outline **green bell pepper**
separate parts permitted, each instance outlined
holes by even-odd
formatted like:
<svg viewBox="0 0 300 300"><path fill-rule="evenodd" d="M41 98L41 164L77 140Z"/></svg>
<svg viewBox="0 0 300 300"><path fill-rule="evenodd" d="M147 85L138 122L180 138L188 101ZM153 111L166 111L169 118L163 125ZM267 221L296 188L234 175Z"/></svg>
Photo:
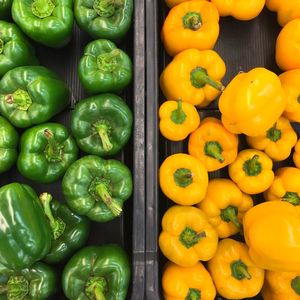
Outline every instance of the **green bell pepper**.
<svg viewBox="0 0 300 300"><path fill-rule="evenodd" d="M78 216L75 214L65 205L56 200L53 200L52 195L47 193L43 193L39 197L52 230L52 244L51 249L44 259L45 262L50 263L57 263L62 261L69 257L73 253L84 245L88 239L90 223L88 219L83 217Z"/></svg>
<svg viewBox="0 0 300 300"><path fill-rule="evenodd" d="M98 222L106 222L113 219L121 214L124 201L130 197L132 192L132 178L130 170L122 163L116 160L105 160L97 156L89 155L78 160L71 165L63 178L62 185L63 192L68 205L76 214L88 216L92 220Z"/></svg>
<svg viewBox="0 0 300 300"><path fill-rule="evenodd" d="M79 78L86 91L92 94L111 92L120 92L132 81L132 63L128 55L124 52L116 47L116 45L111 41L102 39L90 42L84 49L84 54L80 61L78 70Z"/></svg>
<svg viewBox="0 0 300 300"><path fill-rule="evenodd" d="M10 23L0 20L0 75L1 78L5 73L14 68L19 66L32 65L37 65L38 61L35 55L35 51L33 47L28 42L23 34L15 24Z"/></svg>
<svg viewBox="0 0 300 300"><path fill-rule="evenodd" d="M118 42L125 36L129 29L132 22L133 12L133 0L75 0L74 11L76 20L80 28L90 34L94 39L103 38Z"/></svg>
<svg viewBox="0 0 300 300"><path fill-rule="evenodd" d="M8 119L15 127L24 128L30 127L47 121L68 106L69 102L69 90L65 83L59 79L55 73L44 67L40 66L26 66L16 68L6 73L0 81L0 113Z"/></svg>
<svg viewBox="0 0 300 300"><path fill-rule="evenodd" d="M44 123L28 129L22 134L20 142L20 151L17 163L18 170L26 178L42 183L51 183L56 181L63 176L68 167L78 158L78 148L74 138L70 136L68 131L62 124L56 123Z"/></svg>
<svg viewBox="0 0 300 300"><path fill-rule="evenodd" d="M73 9L73 0L14 0L12 7L12 16L14 20L19 26L29 37L37 42L49 47L58 48L65 46L70 41L72 34L74 20Z"/></svg>
<svg viewBox="0 0 300 300"><path fill-rule="evenodd" d="M62 279L62 284L64 293L69 300L125 300L130 280L130 266L128 257L125 251L120 247L116 245L105 245L103 246L91 246L84 248L74 255L64 268Z"/></svg>
<svg viewBox="0 0 300 300"><path fill-rule="evenodd" d="M0 20L6 19L9 18L10 14L11 14L11 8L13 0L0 0ZM1 24L0 27L1 29Z"/></svg>
<svg viewBox="0 0 300 300"><path fill-rule="evenodd" d="M11 270L0 264L0 300L29 300L36 299L43 300L49 299L56 290L56 274L52 268L40 262L38 262L31 267L18 271Z"/></svg>
<svg viewBox="0 0 300 300"><path fill-rule="evenodd" d="M0 188L0 210L1 214L0 239L0 263L11 269L20 270L29 267L36 262L44 258L48 253L51 247L51 240L52 236L50 227L45 217L43 209L35 192L32 188L25 184L11 183Z"/></svg>
<svg viewBox="0 0 300 300"><path fill-rule="evenodd" d="M111 94L103 94L82 100L76 105L71 117L71 129L73 134L80 149L87 153L105 157L118 153L128 141L131 135L133 119L132 112L124 101L118 96Z"/></svg>
<svg viewBox="0 0 300 300"><path fill-rule="evenodd" d="M12 167L15 162L17 158L17 154L18 138L19 140L18 134L14 127L4 118L0 116L0 174L7 171L8 170Z"/></svg>

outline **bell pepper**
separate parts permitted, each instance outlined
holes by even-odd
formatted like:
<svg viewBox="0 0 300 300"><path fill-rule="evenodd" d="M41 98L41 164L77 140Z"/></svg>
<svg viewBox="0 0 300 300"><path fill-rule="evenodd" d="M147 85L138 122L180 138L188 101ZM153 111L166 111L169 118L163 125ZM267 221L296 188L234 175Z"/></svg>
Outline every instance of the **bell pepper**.
<svg viewBox="0 0 300 300"><path fill-rule="evenodd" d="M52 243L50 251L43 260L48 263L57 263L62 261L69 257L74 252L83 246L87 241L89 233L89 220L83 217L81 217L75 214L65 205L58 201L53 199L51 194L46 193L42 193L39 197L44 210L44 212L49 222L52 232Z"/></svg>
<svg viewBox="0 0 300 300"><path fill-rule="evenodd" d="M133 70L131 59L125 52L117 48L115 44L108 40L101 39L91 42L85 47L84 54L79 63L79 68L78 70L79 78L86 91L93 94L111 92L120 92L131 82Z"/></svg>
<svg viewBox="0 0 300 300"><path fill-rule="evenodd" d="M180 101L166 101L160 106L159 111L159 115L160 121L159 126L161 134L166 138L172 141L181 141L185 139L188 135L197 129L200 123L200 117L196 108L192 105L188 103Z"/></svg>
<svg viewBox="0 0 300 300"><path fill-rule="evenodd" d="M242 219L244 215L253 205L253 201L250 196L240 191L240 189L231 180L222 178L210 180L208 186L207 193L203 201L197 205L207 216L210 223L216 230L218 232L219 238L226 238L241 231Z"/></svg>
<svg viewBox="0 0 300 300"><path fill-rule="evenodd" d="M213 49L219 35L219 14L215 6L211 2L205 1L186 1L179 4L170 10L163 24L161 35L162 41L167 52L170 56L174 56L180 52L192 48L203 50Z"/></svg>
<svg viewBox="0 0 300 300"><path fill-rule="evenodd" d="M11 13L11 7L13 0L1 0L0 5L0 20L6 19L9 18L9 17Z"/></svg>
<svg viewBox="0 0 300 300"><path fill-rule="evenodd" d="M227 129L223 126L221 121L215 118L211 117L206 117L201 123L198 129L191 134L189 138L188 149L189 154L195 157L201 161L209 172L218 170L232 163L236 159L238 151L238 136L227 131Z"/></svg>
<svg viewBox="0 0 300 300"><path fill-rule="evenodd" d="M269 201L257 205L250 209L245 215L243 221L244 234L245 240L249 248L249 254L254 263L259 267L268 270L274 271L299 272L300 268L300 258L299 254L300 250L300 218L299 209L285 201Z"/></svg>
<svg viewBox="0 0 300 300"><path fill-rule="evenodd" d="M58 1L54 0L14 0L12 7L12 16L14 20L24 33L37 42L46 46L54 48L59 48L65 46L70 41L72 34L74 20L73 11L73 0L62 0Z"/></svg>
<svg viewBox="0 0 300 300"><path fill-rule="evenodd" d="M81 299L118 300L125 300L130 280L130 275L131 273L129 260L125 251L120 247L116 245L106 245L102 246L90 246L82 249L71 258L63 270L62 281L62 285L64 293L68 299L73 300Z"/></svg>
<svg viewBox="0 0 300 300"><path fill-rule="evenodd" d="M69 134L67 129L62 125L58 123L45 123L28 129L22 134L20 142L20 151L17 163L19 172L26 178L42 183L51 183L56 181L63 176L69 166L77 159L78 153L78 149L75 140Z"/></svg>
<svg viewBox="0 0 300 300"><path fill-rule="evenodd" d="M30 267L19 271L15 271L7 268L0 264L0 299L9 299L13 300L26 299L36 299L47 300L53 295L56 290L56 276L55 272L52 268L41 262L37 262L37 263Z"/></svg>
<svg viewBox="0 0 300 300"><path fill-rule="evenodd" d="M83 157L72 164L69 168L64 176L62 183L63 192L68 205L74 213L81 215L85 215L92 220L98 222L107 222L119 216L122 212L123 203L132 195L132 176L130 171L126 165L116 160L105 160L97 156L90 155Z"/></svg>
<svg viewBox="0 0 300 300"><path fill-rule="evenodd" d="M236 161L231 164L228 169L230 178L235 182L242 191L248 194L257 194L266 191L271 185L273 181L274 177L274 173L272 169L273 165L272 161L264 152L252 149L241 150L238 155Z"/></svg>
<svg viewBox="0 0 300 300"><path fill-rule="evenodd" d="M165 300L201 300L214 300L216 295L216 290L210 275L203 265L203 264L199 262L193 266L188 268L179 266L169 261L165 266L162 277L162 286Z"/></svg>
<svg viewBox="0 0 300 300"><path fill-rule="evenodd" d="M264 135L266 131L272 127L282 114L286 105L284 93L278 76L274 73L264 68L255 68L247 73L240 73L229 83L219 99L219 108L222 114L222 122L229 132L238 134L243 133L249 136L255 136Z"/></svg>
<svg viewBox="0 0 300 300"><path fill-rule="evenodd" d="M14 68L19 66L32 65L38 65L38 60L35 55L35 51L33 47L28 42L23 34L15 24L10 23L0 20L0 29L1 27L0 36L0 77L2 77L5 73ZM0 2L0 8L2 3Z"/></svg>
<svg viewBox="0 0 300 300"><path fill-rule="evenodd" d="M25 184L11 183L0 188L0 208L1 214L0 239L0 263L11 269L20 270L29 267L46 256L49 252L51 245L51 229L45 217L42 207L36 194L32 188Z"/></svg>
<svg viewBox="0 0 300 300"><path fill-rule="evenodd" d="M4 118L0 116L0 174L7 171L8 170L13 166L17 158L17 149L19 137L17 132L13 126Z"/></svg>
<svg viewBox="0 0 300 300"><path fill-rule="evenodd" d="M297 134L294 130L289 121L289 120L281 116L276 122L265 134L261 136L251 137L247 137L247 142L249 146L253 148L258 150L262 150L271 158L276 161L281 161L286 159L290 156L292 148L294 147L297 141Z"/></svg>
<svg viewBox="0 0 300 300"><path fill-rule="evenodd" d="M74 7L74 12L77 23L81 29L85 31L95 39L102 38L111 40L115 42L118 42L123 39L131 26L133 15L133 0L97 0L93 1L79 0L75 0Z"/></svg>
<svg viewBox="0 0 300 300"><path fill-rule="evenodd" d="M295 150L293 154L293 161L296 167L300 169L300 141L299 139L295 146Z"/></svg>
<svg viewBox="0 0 300 300"><path fill-rule="evenodd" d="M203 163L199 160L187 154L179 153L170 156L166 158L160 167L159 174L159 179L161 190L166 196L177 204L186 205L193 205L203 200L206 193L208 182L208 173Z"/></svg>
<svg viewBox="0 0 300 300"><path fill-rule="evenodd" d="M0 81L0 113L5 117L16 127L25 128L48 121L48 120L68 106L69 102L69 90L65 83L59 79L55 73L44 67L38 66L26 66L24 67L19 67L9 71L5 75Z"/></svg>
<svg viewBox="0 0 300 300"><path fill-rule="evenodd" d="M165 68L160 77L160 86L164 95L168 99L180 99L184 102L186 102L203 107L206 106L218 96L224 88L221 82L220 82L225 75L226 71L226 67L224 62L220 56L213 50L205 50L201 51L196 49L189 49L183 51L175 56L171 63Z"/></svg>
<svg viewBox="0 0 300 300"><path fill-rule="evenodd" d="M208 269L212 277L218 293L223 297L230 299L242 299L256 296L262 288L264 281L264 270L256 266L248 255L248 248L246 244L230 239L225 239L220 241L215 255L208 263Z"/></svg>
<svg viewBox="0 0 300 300"><path fill-rule="evenodd" d="M169 8L171 8L177 5L186 1L189 1L187 0L165 0L166 4Z"/></svg>
<svg viewBox="0 0 300 300"><path fill-rule="evenodd" d="M204 261L210 260L214 255L216 251L218 242L218 235L215 229L210 225L204 212L197 208L192 206L183 206L175 205L168 209L165 213L162 220L162 231L159 236L159 247L165 257L176 264L183 267L191 267L197 264L199 260Z"/></svg>

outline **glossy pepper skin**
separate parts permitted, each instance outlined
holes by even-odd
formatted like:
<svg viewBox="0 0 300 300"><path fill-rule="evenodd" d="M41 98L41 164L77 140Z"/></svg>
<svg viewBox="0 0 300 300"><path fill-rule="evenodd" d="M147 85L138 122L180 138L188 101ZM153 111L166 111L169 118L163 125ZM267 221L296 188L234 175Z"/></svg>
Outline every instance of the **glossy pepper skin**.
<svg viewBox="0 0 300 300"><path fill-rule="evenodd" d="M69 102L69 90L65 83L59 79L57 75L45 67L39 66L27 66L16 68L6 73L4 77L0 81L0 113L10 121L15 127L24 128L30 127L47 121L68 106Z"/></svg>
<svg viewBox="0 0 300 300"><path fill-rule="evenodd" d="M24 32L33 40L48 47L57 48L63 47L70 41L72 33L74 20L73 11L73 1L71 0L14 0L12 7L12 16L14 20L22 30Z"/></svg>
<svg viewBox="0 0 300 300"><path fill-rule="evenodd" d="M118 42L123 39L131 26L133 15L133 0L95 0L97 1L89 0L75 0L74 7L75 18L80 28L88 33L95 39L103 38Z"/></svg>
<svg viewBox="0 0 300 300"><path fill-rule="evenodd" d="M162 280L162 284L164 295L164 300L183 300L187 299L204 300L214 300L216 295L216 290L210 275L203 265L203 264L199 262L193 266L187 268L181 267L169 261L165 266L163 273Z"/></svg>
<svg viewBox="0 0 300 300"><path fill-rule="evenodd" d="M68 299L73 300L98 299L115 300L125 300L130 280L131 273L129 260L127 254L120 246L114 245L105 245L103 246L90 246L82 249L71 258L64 269L62 277L62 284L64 293Z"/></svg>
<svg viewBox="0 0 300 300"><path fill-rule="evenodd" d="M219 238L226 238L241 231L242 225L242 220L244 215L253 205L253 201L250 196L242 192L235 183L228 179L220 178L216 179L210 179L206 195L203 201L197 205L207 216L210 223L216 230L218 232Z"/></svg>
<svg viewBox="0 0 300 300"><path fill-rule="evenodd" d="M219 35L219 14L215 6L211 3L207 1L185 1L170 10L163 24L161 35L162 41L167 52L170 56L174 56L180 52L192 48L203 50L213 49Z"/></svg>
<svg viewBox="0 0 300 300"><path fill-rule="evenodd" d="M36 194L32 188L27 185L16 183L11 183L0 188L0 207L2 223L7 225L0 227L0 263L11 269L20 270L29 267L37 261L42 259L49 252L51 245L51 229L45 217L42 207Z"/></svg>
<svg viewBox="0 0 300 300"><path fill-rule="evenodd" d="M160 121L159 125L160 131L163 136L169 140L174 141L181 141L185 139L188 135L197 129L200 123L200 117L197 110L194 106L190 104L185 102L180 101L173 101L169 100L164 102L159 109L159 115Z"/></svg>
<svg viewBox="0 0 300 300"><path fill-rule="evenodd" d="M222 114L222 122L229 132L238 134L243 133L249 136L255 136L264 135L266 131L272 127L279 118L283 112L286 104L285 97L279 78L276 74L264 68L255 68L246 73L240 73L229 83L220 97L219 102L219 108Z"/></svg>
<svg viewBox="0 0 300 300"><path fill-rule="evenodd" d="M19 172L26 178L42 183L51 183L56 181L63 176L69 166L77 159L78 153L78 149L75 140L70 135L67 129L62 124L56 123L45 123L28 129L22 134L20 142L20 152L18 158L17 164Z"/></svg>
<svg viewBox="0 0 300 300"><path fill-rule="evenodd" d="M13 0L2 0L0 3L0 20L6 19L9 18L9 17L11 13L11 7Z"/></svg>
<svg viewBox="0 0 300 300"><path fill-rule="evenodd" d="M187 1L189 0L165 0L166 4L169 8L171 8L183 2Z"/></svg>
<svg viewBox="0 0 300 300"><path fill-rule="evenodd" d="M13 166L17 158L17 149L19 138L18 134L14 127L4 118L0 116L0 174L7 171L8 170Z"/></svg>
<svg viewBox="0 0 300 300"><path fill-rule="evenodd" d="M114 43L108 40L102 39L90 42L85 48L84 54L79 63L78 74L81 82L86 91L92 94L111 92L120 92L131 82L133 70L131 59L125 52L120 49L118 49Z"/></svg>
<svg viewBox="0 0 300 300"><path fill-rule="evenodd" d="M0 300L13 299L25 299L23 300L36 299L47 300L53 295L56 290L56 274L54 270L49 266L40 262L36 262L33 266L17 271L11 270L0 264Z"/></svg>
<svg viewBox="0 0 300 300"><path fill-rule="evenodd" d="M167 99L180 99L184 102L203 107L206 106L218 96L224 88L221 82L220 82L225 75L226 71L226 67L224 62L220 56L213 50L205 50L201 51L196 49L189 49L183 51L175 56L171 63L165 68L160 77L160 86L163 93Z"/></svg>
<svg viewBox="0 0 300 300"><path fill-rule="evenodd" d="M182 205L193 205L203 200L205 196L208 183L208 173L203 163L199 160L187 154L179 153L170 156L164 160L159 170L159 181L162 192L170 199L176 203Z"/></svg>
<svg viewBox="0 0 300 300"><path fill-rule="evenodd" d="M1 27L0 36L0 77L2 77L5 73L14 68L19 66L32 65L38 65L38 60L35 55L35 50L26 39L22 32L20 30L15 24L6 22L0 20L0 29Z"/></svg>
<svg viewBox="0 0 300 300"><path fill-rule="evenodd" d="M300 168L300 140L297 141L299 142L297 142L295 147L295 151L293 155L293 161L294 163L297 168Z"/></svg>
<svg viewBox="0 0 300 300"><path fill-rule="evenodd" d="M216 251L218 240L218 235L215 229L210 225L204 212L197 208L192 206L181 206L175 205L168 209L164 215L162 221L162 231L159 237L159 246L164 256L171 261L176 264L183 267L191 267L197 264L199 260L203 261L207 261L213 257Z"/></svg>
<svg viewBox="0 0 300 300"><path fill-rule="evenodd" d="M216 118L210 117L206 117L201 123L198 129L191 134L189 138L188 149L189 154L195 157L201 161L209 172L213 171L218 170L234 162L237 156L238 150L238 136L229 132L223 125L221 121Z"/></svg>
<svg viewBox="0 0 300 300"><path fill-rule="evenodd" d="M218 293L223 297L230 299L242 299L256 296L260 291L263 285L264 279L264 270L256 266L252 261L248 254L248 248L246 244L230 239L225 239L220 241L215 255L208 263L208 269L212 277Z"/></svg>
<svg viewBox="0 0 300 300"><path fill-rule="evenodd" d="M132 190L132 176L128 167L119 161L115 160L105 160L97 156L89 155L78 160L71 165L63 178L62 185L63 192L68 205L74 213L81 215L85 215L92 220L98 222L107 222L121 215L123 203L131 196Z"/></svg>

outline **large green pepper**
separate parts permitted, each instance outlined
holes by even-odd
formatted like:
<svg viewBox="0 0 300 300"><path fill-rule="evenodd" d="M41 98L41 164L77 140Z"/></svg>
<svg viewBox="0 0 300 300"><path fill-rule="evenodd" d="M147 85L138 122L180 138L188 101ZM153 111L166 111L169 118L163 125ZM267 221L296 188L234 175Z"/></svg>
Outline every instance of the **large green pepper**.
<svg viewBox="0 0 300 300"><path fill-rule="evenodd" d="M0 75L1 78L5 73L14 68L20 66L31 65L35 65L39 63L35 55L35 51L33 47L28 42L23 34L15 24L10 23L0 20Z"/></svg>
<svg viewBox="0 0 300 300"><path fill-rule="evenodd" d="M116 160L105 160L97 156L89 155L78 160L69 167L63 179L62 186L63 192L68 205L76 214L88 216L92 220L98 222L106 222L120 215L122 211L123 202L129 198L132 192L132 178L130 170L122 163Z"/></svg>
<svg viewBox="0 0 300 300"><path fill-rule="evenodd" d="M63 290L67 298L71 300L125 300L130 280L130 264L126 252L120 247L116 245L105 245L100 247L92 246L84 248L74 255L64 268L62 279Z"/></svg>
<svg viewBox="0 0 300 300"><path fill-rule="evenodd" d="M49 47L57 48L65 46L70 41L72 33L74 20L73 11L73 0L14 0L12 7L12 16L14 20L19 26L29 37L37 42Z"/></svg>
<svg viewBox="0 0 300 300"><path fill-rule="evenodd" d="M57 263L67 258L74 252L83 246L86 242L88 238L89 232L90 223L88 219L83 217L78 216L75 214L65 205L56 200L53 200L51 195L47 193L42 193L39 198L42 204L52 230L52 245L50 251L45 258L44 261L48 263Z"/></svg>
<svg viewBox="0 0 300 300"><path fill-rule="evenodd" d="M133 0L75 0L74 11L76 20L80 28L89 33L94 39L103 38L117 42L124 38L130 27L132 21L133 11Z"/></svg>
<svg viewBox="0 0 300 300"><path fill-rule="evenodd" d="M69 91L64 82L59 79L55 73L44 67L40 66L25 66L16 68L6 73L0 82L0 113L4 116L16 127L25 128L48 121L50 119L55 115L63 110L69 103Z"/></svg>
<svg viewBox="0 0 300 300"><path fill-rule="evenodd" d="M102 39L90 42L84 49L84 56L80 59L78 74L79 72L79 78L86 91L93 94L111 92L119 92L131 82L132 78L132 63L128 55L124 52L116 47L116 45L111 41Z"/></svg>
<svg viewBox="0 0 300 300"><path fill-rule="evenodd" d="M53 269L45 264L40 262L38 262L31 267L27 268L20 271L16 271L9 269L4 266L0 264L0 300L31 300L36 299L43 300L49 299L56 290L56 275Z"/></svg>
<svg viewBox="0 0 300 300"><path fill-rule="evenodd" d="M9 18L9 17L11 13L11 7L13 0L0 0L0 20L6 19ZM0 27L1 29L1 24Z"/></svg>
<svg viewBox="0 0 300 300"><path fill-rule="evenodd" d="M101 156L107 156L116 154L122 149L129 139L131 135L133 119L131 111L125 102L118 96L111 94L101 94L103 95L96 96L80 101L75 107L74 111L72 112L71 125L72 132L76 140L78 145L84 152Z"/></svg>
<svg viewBox="0 0 300 300"><path fill-rule="evenodd" d="M68 131L62 124L56 123L44 123L28 129L22 134L20 144L20 152L17 163L19 172L25 177L32 180L43 183L51 183L58 180L59 178L63 176L68 167L77 159L78 153L78 148L74 139L70 136Z"/></svg>
<svg viewBox="0 0 300 300"><path fill-rule="evenodd" d="M18 134L14 127L4 118L0 116L0 174L8 170L12 167L15 162L17 158L17 154L18 138L19 140Z"/></svg>
<svg viewBox="0 0 300 300"><path fill-rule="evenodd" d="M0 263L11 269L20 270L29 267L34 263L47 255L50 249L52 236L50 227L45 217L43 209L36 194L32 188L27 185L16 183L11 183L0 188L0 221Z"/></svg>

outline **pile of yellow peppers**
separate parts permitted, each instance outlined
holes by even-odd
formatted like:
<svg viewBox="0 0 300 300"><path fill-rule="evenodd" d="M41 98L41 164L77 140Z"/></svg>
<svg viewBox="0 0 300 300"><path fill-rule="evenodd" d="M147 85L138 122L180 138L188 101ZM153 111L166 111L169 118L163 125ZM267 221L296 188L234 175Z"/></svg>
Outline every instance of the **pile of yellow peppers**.
<svg viewBox="0 0 300 300"><path fill-rule="evenodd" d="M159 108L160 132L166 139L176 142L187 139L188 153L177 153L166 158L160 166L159 179L161 189L167 198L176 203L165 212L162 221L162 230L159 237L159 248L168 261L163 270L162 283L165 300L214 300L217 294L227 299L241 299L253 297L261 293L265 300L287 300L300 299L300 141L290 122L300 122L300 0L210 0L165 0L170 10L163 25L161 37L167 53L173 58L161 74L160 86L166 100ZM237 74L226 87L221 83L227 69L224 61L213 49L219 35L219 17L231 16L239 20L250 20L259 15L265 5L277 14L279 24L283 26L275 45L275 60L284 73L278 75L262 67ZM219 97L220 119L209 117L200 120L197 108L205 107ZM229 178L210 178L209 173L227 167ZM273 171L273 162L284 161L291 156L290 165ZM239 150L239 141L242 137L248 145L247 149ZM258 195L260 204L254 204L252 195Z"/></svg>

